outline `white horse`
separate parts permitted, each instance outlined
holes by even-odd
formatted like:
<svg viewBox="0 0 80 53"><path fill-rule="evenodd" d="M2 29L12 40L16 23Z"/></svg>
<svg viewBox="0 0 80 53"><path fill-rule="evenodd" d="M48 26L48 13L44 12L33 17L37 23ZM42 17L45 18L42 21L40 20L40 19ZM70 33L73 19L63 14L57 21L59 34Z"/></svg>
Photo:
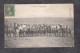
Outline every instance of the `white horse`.
<svg viewBox="0 0 80 53"><path fill-rule="evenodd" d="M21 25L23 26L19 26L16 30L17 37L18 36L22 34L24 34L24 30L26 29L23 28L26 28L26 25Z"/></svg>

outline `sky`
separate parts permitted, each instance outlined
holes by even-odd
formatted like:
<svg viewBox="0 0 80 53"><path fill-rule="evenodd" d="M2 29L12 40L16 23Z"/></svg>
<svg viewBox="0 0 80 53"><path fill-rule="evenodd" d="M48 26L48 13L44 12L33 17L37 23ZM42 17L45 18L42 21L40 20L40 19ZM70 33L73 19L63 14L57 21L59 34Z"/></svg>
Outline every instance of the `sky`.
<svg viewBox="0 0 80 53"><path fill-rule="evenodd" d="M5 18L38 18L51 17L56 18L54 17L58 18L56 17L66 18L64 17L68 18L72 18L75 16L73 15L74 13L73 9L74 10L73 4L16 4L14 5L15 7L15 16L5 16Z"/></svg>

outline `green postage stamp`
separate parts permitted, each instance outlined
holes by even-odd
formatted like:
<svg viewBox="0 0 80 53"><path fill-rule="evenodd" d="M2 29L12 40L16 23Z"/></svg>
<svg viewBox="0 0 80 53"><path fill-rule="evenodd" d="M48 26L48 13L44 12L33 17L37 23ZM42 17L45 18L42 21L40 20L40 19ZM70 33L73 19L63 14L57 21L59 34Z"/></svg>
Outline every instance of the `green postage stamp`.
<svg viewBox="0 0 80 53"><path fill-rule="evenodd" d="M5 4L4 7L4 16L14 16L14 12L15 12L14 8L14 4Z"/></svg>

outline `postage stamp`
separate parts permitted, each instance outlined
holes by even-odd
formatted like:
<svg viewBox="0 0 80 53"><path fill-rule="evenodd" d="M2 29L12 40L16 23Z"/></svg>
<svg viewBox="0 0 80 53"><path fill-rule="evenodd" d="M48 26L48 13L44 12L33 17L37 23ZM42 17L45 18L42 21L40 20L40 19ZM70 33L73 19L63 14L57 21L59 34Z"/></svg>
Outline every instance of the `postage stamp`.
<svg viewBox="0 0 80 53"><path fill-rule="evenodd" d="M14 12L15 12L14 8L14 4L5 4L4 7L4 16L14 16Z"/></svg>

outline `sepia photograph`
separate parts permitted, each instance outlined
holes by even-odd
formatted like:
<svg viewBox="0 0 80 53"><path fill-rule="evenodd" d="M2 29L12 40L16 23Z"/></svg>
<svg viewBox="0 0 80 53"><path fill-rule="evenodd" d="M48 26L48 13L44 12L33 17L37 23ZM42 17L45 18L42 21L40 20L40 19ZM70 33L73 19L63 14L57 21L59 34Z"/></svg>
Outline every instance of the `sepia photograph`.
<svg viewBox="0 0 80 53"><path fill-rule="evenodd" d="M51 47L74 47L74 9L73 4L5 4L4 7L4 41L5 43L4 48L36 48Z"/></svg>

